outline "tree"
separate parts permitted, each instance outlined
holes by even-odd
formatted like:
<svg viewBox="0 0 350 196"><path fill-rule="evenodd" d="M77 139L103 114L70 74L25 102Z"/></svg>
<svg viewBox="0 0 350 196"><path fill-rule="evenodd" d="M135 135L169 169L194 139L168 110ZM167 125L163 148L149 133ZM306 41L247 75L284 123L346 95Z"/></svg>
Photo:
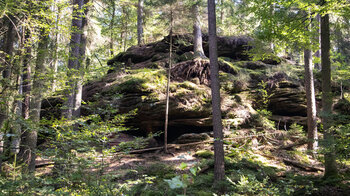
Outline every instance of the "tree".
<svg viewBox="0 0 350 196"><path fill-rule="evenodd" d="M321 63L322 71L321 69L322 79L322 122L324 131L325 149L326 151L324 156L325 162L325 170L324 177L327 178L337 176L336 158L334 148L334 137L331 129L331 125L332 105L333 101L331 85L331 72L330 49L330 35L329 18L329 14L321 15Z"/></svg>
<svg viewBox="0 0 350 196"><path fill-rule="evenodd" d="M201 1L196 1L192 6L193 18L194 16L193 25L193 30L194 48L194 53L195 57L197 57L206 58L206 57L203 50L202 41L202 34L200 20L199 3L200 5Z"/></svg>
<svg viewBox="0 0 350 196"><path fill-rule="evenodd" d="M224 161L223 138L222 126L221 111L221 106L219 76L217 48L216 23L215 0L208 0L208 15L209 37L209 44L210 66L210 72L212 100L212 112L213 120L214 142L214 178L216 182L224 179L225 174Z"/></svg>
<svg viewBox="0 0 350 196"><path fill-rule="evenodd" d="M79 103L81 103L81 93L79 90L79 86L81 82L81 66L85 53L85 45L82 41L82 33L86 22L83 22L83 17L86 17L87 9L82 13L83 6L87 4L89 0L73 0L73 13L71 33L70 50L70 54L68 64L68 76L69 80L66 85L70 88L67 97L66 104L65 102L65 107L62 111L63 116L68 119L72 119L73 116L77 117L81 113L78 111L80 107ZM84 12L85 16L82 16Z"/></svg>
<svg viewBox="0 0 350 196"><path fill-rule="evenodd" d="M143 43L143 14L144 4L144 0L138 0L137 15L137 35L138 45L142 45Z"/></svg>
<svg viewBox="0 0 350 196"><path fill-rule="evenodd" d="M170 92L170 86L171 72L172 64L172 60L173 36L173 19L172 4L170 7L171 11L170 12L170 30L169 35L170 39L169 48L169 60L168 64L169 64L168 70L166 94L166 105L165 120L164 139L164 150L167 154L167 146L168 140L167 142L168 132L168 128L169 110L169 106L170 100L169 102Z"/></svg>
<svg viewBox="0 0 350 196"><path fill-rule="evenodd" d="M313 71L312 58L312 53L311 49L307 47L310 47L311 43L308 35L307 36L307 44L306 49L304 49L304 59L305 81L305 87L307 103L307 114L308 136L308 149L312 151L316 150L317 148L317 127L316 106L315 92L314 83ZM309 29L310 25L309 21L306 21L306 33L309 33ZM308 14L307 17L309 17Z"/></svg>

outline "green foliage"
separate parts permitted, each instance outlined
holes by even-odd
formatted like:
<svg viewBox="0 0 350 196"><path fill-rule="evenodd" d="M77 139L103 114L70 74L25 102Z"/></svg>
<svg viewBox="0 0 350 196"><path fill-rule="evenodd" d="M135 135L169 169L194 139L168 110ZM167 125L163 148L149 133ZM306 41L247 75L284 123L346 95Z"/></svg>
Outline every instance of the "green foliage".
<svg viewBox="0 0 350 196"><path fill-rule="evenodd" d="M147 175L148 176L157 176L155 177L163 178L170 175L174 175L175 171L175 169L170 165L169 165L162 163L155 163L145 167L140 167L141 172Z"/></svg>
<svg viewBox="0 0 350 196"><path fill-rule="evenodd" d="M288 134L292 136L305 136L305 132L303 130L303 126L299 125L295 123L293 123L290 127L288 131Z"/></svg>
<svg viewBox="0 0 350 196"><path fill-rule="evenodd" d="M212 151L208 150L200 150L196 152L195 155L201 158L210 158L214 156L214 153Z"/></svg>
<svg viewBox="0 0 350 196"><path fill-rule="evenodd" d="M350 124L345 124L347 125L339 125L339 126L335 128L336 134L336 143L335 141L336 146L336 150L338 158L340 161L347 162L350 160Z"/></svg>
<svg viewBox="0 0 350 196"><path fill-rule="evenodd" d="M199 168L195 167L189 168L190 174L185 173L180 176L176 176L169 180L170 179L164 179L165 182L167 182L171 190L172 189L183 189L183 195L186 195L186 192L189 185L193 183L194 179L194 175L195 177ZM188 167L189 166L185 163L181 163L180 165L180 169L183 170L187 169Z"/></svg>

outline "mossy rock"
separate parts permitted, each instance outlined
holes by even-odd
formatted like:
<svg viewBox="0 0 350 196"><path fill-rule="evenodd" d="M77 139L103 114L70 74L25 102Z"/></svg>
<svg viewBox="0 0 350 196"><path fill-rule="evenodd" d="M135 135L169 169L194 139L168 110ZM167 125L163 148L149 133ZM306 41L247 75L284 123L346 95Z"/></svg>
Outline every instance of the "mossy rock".
<svg viewBox="0 0 350 196"><path fill-rule="evenodd" d="M350 101L346 99L341 99L334 105L334 109L340 113L341 114L346 115L350 115Z"/></svg>
<svg viewBox="0 0 350 196"><path fill-rule="evenodd" d="M215 155L214 154L212 151L208 150L200 150L196 152L195 155L196 156L202 158L211 158Z"/></svg>
<svg viewBox="0 0 350 196"><path fill-rule="evenodd" d="M220 80L221 88L230 94L233 94L238 93L244 91L248 89L249 81L240 80L240 78L228 73L220 72L219 75Z"/></svg>
<svg viewBox="0 0 350 196"><path fill-rule="evenodd" d="M139 168L138 170L142 173L146 174L149 176L154 176L158 177L163 178L168 175L171 175L175 173L175 168L167 164L161 163L155 163L148 166L144 166Z"/></svg>
<svg viewBox="0 0 350 196"><path fill-rule="evenodd" d="M227 73L231 73L229 74L236 75L240 70L240 68L238 67L233 63L229 61L226 60L229 58L219 58L219 69L224 72Z"/></svg>
<svg viewBox="0 0 350 196"><path fill-rule="evenodd" d="M176 62L181 62L190 60L194 58L194 54L191 50L190 52L186 52L179 56L178 56L176 60L178 61Z"/></svg>
<svg viewBox="0 0 350 196"><path fill-rule="evenodd" d="M182 144L196 142L204 141L209 139L211 137L206 133L202 133L198 134L192 133L187 133L189 134L184 134L177 138L176 143Z"/></svg>

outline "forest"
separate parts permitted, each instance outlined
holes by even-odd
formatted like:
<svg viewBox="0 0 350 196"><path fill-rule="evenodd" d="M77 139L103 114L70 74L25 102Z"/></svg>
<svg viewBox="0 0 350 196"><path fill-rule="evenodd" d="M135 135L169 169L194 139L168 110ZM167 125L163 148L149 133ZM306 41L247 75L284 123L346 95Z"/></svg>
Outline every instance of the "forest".
<svg viewBox="0 0 350 196"><path fill-rule="evenodd" d="M109 0L0 0L0 195L104 195L176 196L297 195L333 196L350 195L350 0Z"/></svg>

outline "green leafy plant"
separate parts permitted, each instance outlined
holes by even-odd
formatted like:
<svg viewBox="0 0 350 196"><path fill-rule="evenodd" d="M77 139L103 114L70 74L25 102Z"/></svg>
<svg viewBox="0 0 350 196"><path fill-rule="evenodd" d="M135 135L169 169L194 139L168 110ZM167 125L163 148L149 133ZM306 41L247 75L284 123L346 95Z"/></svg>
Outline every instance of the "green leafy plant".
<svg viewBox="0 0 350 196"><path fill-rule="evenodd" d="M176 176L171 179L164 179L164 181L168 183L169 187L172 189L176 189L180 188L183 189L183 195L186 195L186 192L189 185L193 183L194 179L194 175L195 177L197 175L198 167L193 167L189 169L190 173L190 174L185 173L185 174L180 175ZM185 163L181 163L180 165L180 169L183 170L187 169L188 167L189 166Z"/></svg>

